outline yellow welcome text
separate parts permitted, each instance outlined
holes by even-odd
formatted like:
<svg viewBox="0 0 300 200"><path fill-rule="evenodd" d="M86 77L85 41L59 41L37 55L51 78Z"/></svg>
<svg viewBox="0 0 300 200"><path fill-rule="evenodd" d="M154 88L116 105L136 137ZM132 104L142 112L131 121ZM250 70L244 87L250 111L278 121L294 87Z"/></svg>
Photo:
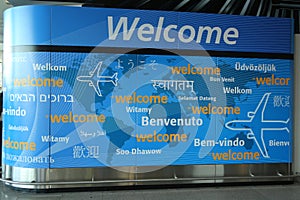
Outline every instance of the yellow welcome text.
<svg viewBox="0 0 300 200"><path fill-rule="evenodd" d="M66 123L76 123L93 122L98 122L102 123L105 122L105 115L101 114L102 115L90 114L72 114L74 113L70 111L68 114L59 115L55 114L49 116L50 118L51 123L61 123L59 122Z"/></svg>

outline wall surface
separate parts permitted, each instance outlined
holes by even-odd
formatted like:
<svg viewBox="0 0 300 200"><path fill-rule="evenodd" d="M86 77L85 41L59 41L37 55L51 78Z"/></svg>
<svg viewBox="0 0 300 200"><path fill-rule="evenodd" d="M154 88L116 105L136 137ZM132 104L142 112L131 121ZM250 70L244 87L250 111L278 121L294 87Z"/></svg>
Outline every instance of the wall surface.
<svg viewBox="0 0 300 200"><path fill-rule="evenodd" d="M299 81L300 69L299 67L300 63L300 34L295 34L295 44L294 63L294 75L295 79L294 88L294 95L295 101L294 99L295 104L294 109L294 165L293 169L295 174L300 174L300 125L299 127L300 121L300 108L299 104L300 100L300 79Z"/></svg>

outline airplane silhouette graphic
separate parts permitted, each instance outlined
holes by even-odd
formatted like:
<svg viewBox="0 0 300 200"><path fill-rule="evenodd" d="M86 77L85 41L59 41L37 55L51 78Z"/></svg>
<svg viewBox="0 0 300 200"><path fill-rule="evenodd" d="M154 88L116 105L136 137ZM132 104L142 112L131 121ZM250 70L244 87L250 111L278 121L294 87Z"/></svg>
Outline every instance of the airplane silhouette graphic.
<svg viewBox="0 0 300 200"><path fill-rule="evenodd" d="M287 125L290 119L288 118L286 121L282 120L265 120L264 118L264 114L266 107L267 103L271 93L265 93L254 112L251 111L247 113L248 119L242 120L233 120L226 123L225 126L227 129L235 131L243 131L247 132L247 138L249 139L253 139L255 142L260 151L264 158L269 158L269 155L267 150L266 147L264 139L264 131L279 131L286 130L289 134L289 130L287 126Z"/></svg>
<svg viewBox="0 0 300 200"><path fill-rule="evenodd" d="M93 87L98 96L102 96L101 89L99 85L99 83L106 82L110 82L114 84L114 86L118 86L117 85L118 78L117 77L118 73L115 73L111 76L101 76L100 74L102 63L103 62L99 62L93 71L89 72L89 76L78 76L77 79L78 81L83 82L88 82L89 84L89 86Z"/></svg>

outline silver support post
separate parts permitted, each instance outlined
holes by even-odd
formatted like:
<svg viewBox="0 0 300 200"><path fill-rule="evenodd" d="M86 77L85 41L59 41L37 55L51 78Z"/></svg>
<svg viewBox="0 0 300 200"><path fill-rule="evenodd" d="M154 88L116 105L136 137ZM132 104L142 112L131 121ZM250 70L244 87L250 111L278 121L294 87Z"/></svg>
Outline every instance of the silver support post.
<svg viewBox="0 0 300 200"><path fill-rule="evenodd" d="M293 170L295 175L300 175L300 77L300 34L295 34L295 44L294 49L295 47L294 56L294 149Z"/></svg>

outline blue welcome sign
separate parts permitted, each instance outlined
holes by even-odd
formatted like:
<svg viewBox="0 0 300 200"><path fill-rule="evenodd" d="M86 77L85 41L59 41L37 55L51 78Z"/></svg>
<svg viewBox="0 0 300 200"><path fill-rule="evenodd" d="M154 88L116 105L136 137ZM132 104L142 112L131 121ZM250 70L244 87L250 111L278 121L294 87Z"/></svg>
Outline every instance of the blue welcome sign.
<svg viewBox="0 0 300 200"><path fill-rule="evenodd" d="M9 9L5 13L4 62L3 149L3 163L14 167L41 168L148 166L211 164L284 163L291 163L292 148L293 62L293 24L291 20L285 19L174 12L97 8L86 8L51 6L26 6Z"/></svg>

